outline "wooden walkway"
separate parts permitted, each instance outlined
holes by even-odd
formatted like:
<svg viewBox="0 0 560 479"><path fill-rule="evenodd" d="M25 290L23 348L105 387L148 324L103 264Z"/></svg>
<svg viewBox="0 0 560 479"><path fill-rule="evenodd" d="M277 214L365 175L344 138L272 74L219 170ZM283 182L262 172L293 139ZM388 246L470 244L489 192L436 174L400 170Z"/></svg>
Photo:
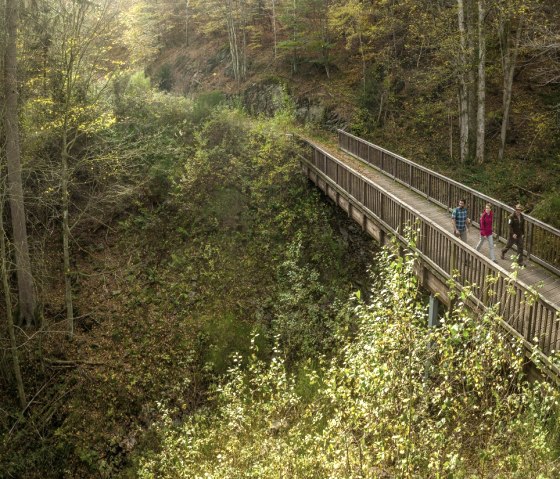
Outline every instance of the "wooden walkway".
<svg viewBox="0 0 560 479"><path fill-rule="evenodd" d="M418 193L402 185L387 175L375 169L345 152L340 150L327 149L330 153L362 174L381 187L399 198L405 203L428 217L443 228L452 232L451 214L447 209L431 202ZM560 308L560 276L550 271L530 259L518 272L518 279L527 285L533 287L551 302ZM506 260L501 260L501 250L505 247L505 242L496 240L494 245L496 258L499 266L509 273L514 271L513 259L517 253L514 247L506 253ZM467 242L474 249L480 237L477 225L471 225L467 237ZM479 252L484 255L488 255L488 244L486 241Z"/></svg>
<svg viewBox="0 0 560 479"><path fill-rule="evenodd" d="M538 354L552 378L560 379L560 369L553 359L560 350L560 252L557 246L560 242L560 232L532 218L528 218L529 238L525 266L520 269L512 262L516 251L508 250L507 259L501 261L501 252L507 231L507 217L511 208L451 180L344 132L339 132L340 148L327 147L308 140L302 140L303 152L300 157L305 174L367 231L381 241L386 233L393 234L403 241L402 233L407 224L416 223L419 234L416 247L422 261L419 274L423 276L424 285L435 292L449 293L448 280L454 276L458 289L476 283L468 298L473 309L497 308L506 329L521 339L529 355ZM471 226L466 245L452 234L450 207L463 197L467 198L467 208L476 207L469 214L475 223L486 200L494 205L495 225L499 238L495 243L496 264L489 259L487 242L478 253L474 248L480 237L476 225Z"/></svg>

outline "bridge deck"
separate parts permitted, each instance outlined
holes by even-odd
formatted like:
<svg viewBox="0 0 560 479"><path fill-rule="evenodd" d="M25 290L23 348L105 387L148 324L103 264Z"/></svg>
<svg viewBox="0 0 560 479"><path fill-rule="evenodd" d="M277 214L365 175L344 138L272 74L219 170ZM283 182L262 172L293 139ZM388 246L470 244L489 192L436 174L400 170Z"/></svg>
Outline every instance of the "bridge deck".
<svg viewBox="0 0 560 479"><path fill-rule="evenodd" d="M440 207L414 191L402 185L389 176L379 171L362 161L332 146L321 145L322 148L381 187L395 195L408 205L425 215L445 229L452 230L450 214L445 208ZM545 298L555 305L560 306L560 277L532 261L525 261L525 266L518 272L518 277L523 283L536 289ZM504 244L495 240L495 253L500 267L509 272L513 271L513 261L509 258L517 252L510 249L506 255L506 260L500 260L501 250ZM467 238L468 244L474 248L479 240L479 229L471 225ZM486 242L481 249L481 254L488 255L488 246Z"/></svg>

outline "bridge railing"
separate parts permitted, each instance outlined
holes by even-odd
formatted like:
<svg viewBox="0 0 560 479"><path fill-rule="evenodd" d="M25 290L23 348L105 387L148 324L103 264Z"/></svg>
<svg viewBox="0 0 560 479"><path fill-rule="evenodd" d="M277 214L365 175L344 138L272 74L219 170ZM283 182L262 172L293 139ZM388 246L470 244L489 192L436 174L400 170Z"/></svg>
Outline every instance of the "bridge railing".
<svg viewBox="0 0 560 479"><path fill-rule="evenodd" d="M506 241L509 234L508 218L514 210L509 206L429 169L342 130L338 130L339 145L342 150L360 159L392 177L400 183L421 194L431 201L450 210L457 205L460 199L465 199L468 205L468 210L471 221L478 225L480 216L486 203L493 205L494 215L494 230L502 240ZM529 258L555 273L560 275L560 231L526 214L525 250Z"/></svg>
<svg viewBox="0 0 560 479"><path fill-rule="evenodd" d="M520 338L529 351L537 350L550 369L559 377L560 371L546 358L560 349L560 313L555 305L549 302L536 291L509 276L507 272L425 216L411 207L402 203L399 199L314 144L303 139L303 144L307 151L301 159L333 189L363 210L366 215L376 221L387 231L406 241L403 235L404 229L411 224L418 225L418 236L416 242L416 249L424 260L445 279L454 279L460 288L472 286L471 301L482 310L495 307L504 320L504 327Z"/></svg>

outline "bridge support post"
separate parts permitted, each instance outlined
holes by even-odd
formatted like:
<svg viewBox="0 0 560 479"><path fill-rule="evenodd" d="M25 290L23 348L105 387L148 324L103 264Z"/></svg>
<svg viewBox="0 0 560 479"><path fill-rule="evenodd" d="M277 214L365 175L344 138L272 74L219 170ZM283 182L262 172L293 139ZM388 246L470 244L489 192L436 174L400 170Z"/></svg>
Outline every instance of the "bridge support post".
<svg viewBox="0 0 560 479"><path fill-rule="evenodd" d="M439 301L437 297L432 293L429 299L429 304L428 327L437 327L440 325L439 316Z"/></svg>

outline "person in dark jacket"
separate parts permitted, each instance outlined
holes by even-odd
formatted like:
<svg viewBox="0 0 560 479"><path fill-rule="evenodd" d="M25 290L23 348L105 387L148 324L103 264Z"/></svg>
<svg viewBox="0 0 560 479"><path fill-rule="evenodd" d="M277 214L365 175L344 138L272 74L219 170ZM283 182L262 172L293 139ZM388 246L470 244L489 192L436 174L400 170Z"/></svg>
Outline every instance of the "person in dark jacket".
<svg viewBox="0 0 560 479"><path fill-rule="evenodd" d="M476 246L476 250L479 251L484 241L488 241L489 247L489 255L492 261L496 262L494 251L493 232L493 214L490 203L485 205L485 209L482 213L480 219L480 240Z"/></svg>
<svg viewBox="0 0 560 479"><path fill-rule="evenodd" d="M523 265L523 251L525 228L525 220L521 210L523 210L522 205L518 203L515 207L515 211L510 216L508 220L509 228L509 237L506 245L501 254L501 258L505 260L505 254L513 245L515 243L517 248L518 256L517 261L520 267Z"/></svg>

